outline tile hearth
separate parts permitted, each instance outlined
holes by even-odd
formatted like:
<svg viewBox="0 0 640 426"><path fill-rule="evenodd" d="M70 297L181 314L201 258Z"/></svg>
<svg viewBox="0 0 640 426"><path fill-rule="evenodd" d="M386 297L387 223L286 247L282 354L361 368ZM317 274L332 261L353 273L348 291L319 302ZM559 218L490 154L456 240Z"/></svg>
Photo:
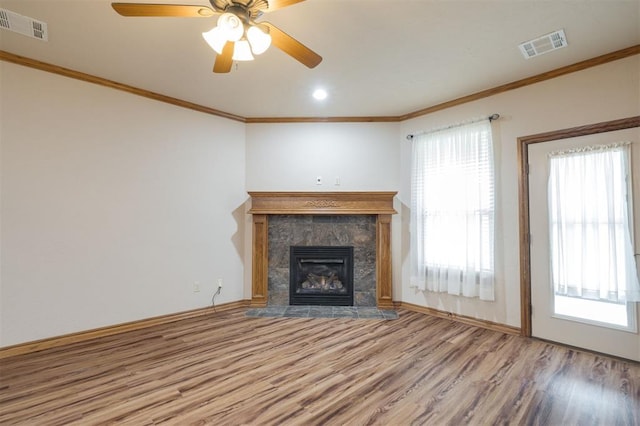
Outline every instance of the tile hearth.
<svg viewBox="0 0 640 426"><path fill-rule="evenodd" d="M271 306L263 308L248 309L244 315L251 317L284 317L307 318L343 318L366 319L384 319L389 320L398 318L397 312L393 310L382 310L370 307L322 306Z"/></svg>

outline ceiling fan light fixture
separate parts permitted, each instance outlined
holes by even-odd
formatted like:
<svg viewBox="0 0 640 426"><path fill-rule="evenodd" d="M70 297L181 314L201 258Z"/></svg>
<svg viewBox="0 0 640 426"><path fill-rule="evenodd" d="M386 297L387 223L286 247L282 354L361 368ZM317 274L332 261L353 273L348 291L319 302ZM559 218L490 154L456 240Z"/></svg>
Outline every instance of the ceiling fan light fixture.
<svg viewBox="0 0 640 426"><path fill-rule="evenodd" d="M253 54L259 55L263 53L270 47L271 43L271 37L269 33L262 28L256 25L254 25L249 27L247 31L247 38L250 44Z"/></svg>
<svg viewBox="0 0 640 426"><path fill-rule="evenodd" d="M240 18L232 13L223 13L219 18L217 22L218 27L225 38L229 41L235 42L241 39L244 33L244 26Z"/></svg>
<svg viewBox="0 0 640 426"><path fill-rule="evenodd" d="M139 3L111 3L112 7L119 15L129 17L183 17L196 18L217 16L216 25L213 29L202 33L203 38L217 54L213 68L214 73L230 73L234 61L254 60L253 56L263 53L272 45L310 69L314 68L322 61L322 57L312 50L274 25L268 22L255 22L263 13L297 4L305 0L208 0L212 7L195 5ZM2 23L2 14L4 10L0 8L0 28Z"/></svg>
<svg viewBox="0 0 640 426"><path fill-rule="evenodd" d="M245 38L235 43L233 57L231 58L235 61L248 61L255 60L251 52L251 48L249 43Z"/></svg>
<svg viewBox="0 0 640 426"><path fill-rule="evenodd" d="M207 32L203 32L202 35L204 39L208 44L217 54L221 54L224 47L227 41L219 27L214 27L213 29Z"/></svg>

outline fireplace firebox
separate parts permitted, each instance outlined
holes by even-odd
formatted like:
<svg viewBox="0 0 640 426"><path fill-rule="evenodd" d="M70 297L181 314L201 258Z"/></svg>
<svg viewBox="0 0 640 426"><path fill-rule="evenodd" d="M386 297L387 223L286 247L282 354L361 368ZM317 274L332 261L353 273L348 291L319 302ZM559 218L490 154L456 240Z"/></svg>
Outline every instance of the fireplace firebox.
<svg viewBox="0 0 640 426"><path fill-rule="evenodd" d="M290 305L319 305L342 306L353 306L354 293L353 278L353 246L290 246Z"/></svg>

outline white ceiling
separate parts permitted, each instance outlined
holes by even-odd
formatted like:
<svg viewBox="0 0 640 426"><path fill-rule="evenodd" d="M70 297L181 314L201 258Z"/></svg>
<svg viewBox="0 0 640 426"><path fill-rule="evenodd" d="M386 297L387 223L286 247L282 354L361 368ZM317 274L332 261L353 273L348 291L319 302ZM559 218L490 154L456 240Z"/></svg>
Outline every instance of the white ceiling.
<svg viewBox="0 0 640 426"><path fill-rule="evenodd" d="M628 47L640 44L640 0L490 0L309 0L265 14L260 20L271 22L321 55L324 61L314 69L309 69L273 47L254 61L237 63L230 74L212 74L215 55L200 35L215 25L215 18L129 18L120 16L104 0L0 0L0 7L48 23L49 41L44 42L0 29L0 49L13 53L245 117L305 117L398 116L460 97ZM565 30L569 46L526 61L518 50L518 44L560 29ZM209 5L208 0L136 0L136 2ZM330 97L320 104L310 96L313 89L320 86L327 89Z"/></svg>

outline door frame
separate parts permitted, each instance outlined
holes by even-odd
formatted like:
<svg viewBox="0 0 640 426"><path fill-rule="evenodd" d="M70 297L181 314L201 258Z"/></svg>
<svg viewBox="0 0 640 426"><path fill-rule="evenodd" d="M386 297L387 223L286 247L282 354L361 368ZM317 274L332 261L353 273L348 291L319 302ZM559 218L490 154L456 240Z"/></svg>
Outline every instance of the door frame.
<svg viewBox="0 0 640 426"><path fill-rule="evenodd" d="M530 220L529 199L528 146L532 144L602 133L640 127L640 116L626 118L608 121L525 136L517 138L517 148L519 195L519 233L521 316L521 336L532 337L532 325L530 248Z"/></svg>

